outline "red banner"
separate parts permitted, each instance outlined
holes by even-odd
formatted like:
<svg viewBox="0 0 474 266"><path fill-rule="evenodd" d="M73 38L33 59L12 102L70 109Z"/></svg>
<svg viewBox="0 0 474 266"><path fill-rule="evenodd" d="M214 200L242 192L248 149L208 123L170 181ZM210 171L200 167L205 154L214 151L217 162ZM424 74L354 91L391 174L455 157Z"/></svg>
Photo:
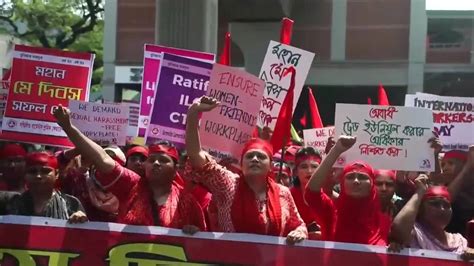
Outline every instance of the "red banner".
<svg viewBox="0 0 474 266"><path fill-rule="evenodd" d="M9 91L2 128L2 139L40 144L63 146L72 146L62 129L56 124L52 113L59 104L67 106L70 99L88 101L91 75L93 67L94 55L86 53L79 53L35 47L16 45L13 54Z"/></svg>
<svg viewBox="0 0 474 266"><path fill-rule="evenodd" d="M199 232L194 236L185 236L178 230L158 227L130 226L119 224L91 222L79 225L70 225L63 221L36 217L14 216L0 217L0 262L1 266L12 265L24 265L28 266L43 265L67 266L88 265L98 266L103 265L134 265L138 266L167 265L175 263L182 265L207 265L211 264L240 265L278 265L363 266L465 266L470 265L459 260L457 255L451 253L422 250L405 250L400 254L388 254L384 247L317 241L305 241L295 246L286 246L284 238L244 234L216 233Z"/></svg>

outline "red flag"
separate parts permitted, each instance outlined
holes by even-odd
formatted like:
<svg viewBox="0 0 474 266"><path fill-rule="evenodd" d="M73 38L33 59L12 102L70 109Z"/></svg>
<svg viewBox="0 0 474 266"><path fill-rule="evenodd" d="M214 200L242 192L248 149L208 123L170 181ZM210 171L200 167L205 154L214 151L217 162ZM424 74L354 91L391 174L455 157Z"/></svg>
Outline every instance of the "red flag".
<svg viewBox="0 0 474 266"><path fill-rule="evenodd" d="M291 73L291 79L289 88L286 96L283 102L280 110L272 137L270 141L275 151L282 149L290 140L291 131L291 127L293 108L293 103L295 83L295 78L296 72L295 67L291 66L285 70L283 74L283 77Z"/></svg>
<svg viewBox="0 0 474 266"><path fill-rule="evenodd" d="M367 104L370 105L372 104L372 101L370 97L367 97Z"/></svg>
<svg viewBox="0 0 474 266"><path fill-rule="evenodd" d="M308 86L309 92L308 97L310 113L311 117L312 128L322 128L324 127L322 122L318 108L317 103L314 96L311 88L309 87Z"/></svg>
<svg viewBox="0 0 474 266"><path fill-rule="evenodd" d="M290 19L285 17L286 18L283 18L281 23L282 23L280 35L280 42L287 45L290 45L292 36L292 30L294 22L294 21Z"/></svg>
<svg viewBox="0 0 474 266"><path fill-rule="evenodd" d="M230 66L231 64L231 36L230 32L227 32L225 36L225 39L223 48L219 62L220 64Z"/></svg>
<svg viewBox="0 0 474 266"><path fill-rule="evenodd" d="M380 82L379 84L378 95L378 105L386 106L390 105L387 95L383 86Z"/></svg>
<svg viewBox="0 0 474 266"><path fill-rule="evenodd" d="M303 116L303 117L300 118L300 123L304 129L305 128L307 127L307 118L306 111Z"/></svg>

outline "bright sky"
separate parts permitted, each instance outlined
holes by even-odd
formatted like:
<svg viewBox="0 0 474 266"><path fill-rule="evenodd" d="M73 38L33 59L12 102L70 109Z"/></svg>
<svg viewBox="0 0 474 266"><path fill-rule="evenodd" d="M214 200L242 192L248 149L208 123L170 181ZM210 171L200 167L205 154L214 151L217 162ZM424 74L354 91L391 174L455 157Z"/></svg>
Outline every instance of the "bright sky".
<svg viewBox="0 0 474 266"><path fill-rule="evenodd" d="M426 10L474 10L474 0L426 0Z"/></svg>

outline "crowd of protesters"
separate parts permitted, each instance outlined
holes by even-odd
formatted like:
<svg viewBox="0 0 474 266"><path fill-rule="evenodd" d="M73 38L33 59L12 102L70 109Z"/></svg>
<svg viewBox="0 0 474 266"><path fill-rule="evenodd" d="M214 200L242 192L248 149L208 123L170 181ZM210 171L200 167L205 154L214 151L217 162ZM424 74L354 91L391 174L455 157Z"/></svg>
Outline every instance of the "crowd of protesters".
<svg viewBox="0 0 474 266"><path fill-rule="evenodd" d="M201 149L198 127L200 114L212 110L219 104L215 99L203 97L189 108L186 124L186 150L179 151L170 142L161 142L146 146L135 145L102 147L84 135L71 123L68 108L59 107L53 115L76 148L66 150L28 151L25 144L4 142L0 151L0 215L15 215L38 216L67 220L71 223L98 221L182 229L185 234L193 234L200 231L247 233L286 237L288 243L293 244L308 239L385 246L391 251L397 252L404 248L417 248L453 252L467 259L473 258L473 250L468 247L468 241L474 233L470 220L474 218L474 146L467 151L452 150L441 154L442 146L438 138L433 137L428 144L432 149L437 162L436 170L432 173L395 171L388 169L375 169L364 161L351 162L342 169L333 167L340 155L352 147L356 141L356 137L344 136L329 140L324 155L310 147L301 147L300 143L287 146L277 155L265 137L250 139L244 147L239 165L217 160Z"/></svg>

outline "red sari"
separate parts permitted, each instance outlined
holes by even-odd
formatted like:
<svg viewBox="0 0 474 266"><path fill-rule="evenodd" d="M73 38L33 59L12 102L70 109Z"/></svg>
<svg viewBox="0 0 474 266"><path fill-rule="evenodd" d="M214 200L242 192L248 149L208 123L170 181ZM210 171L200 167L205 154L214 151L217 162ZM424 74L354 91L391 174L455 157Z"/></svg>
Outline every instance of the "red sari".
<svg viewBox="0 0 474 266"><path fill-rule="evenodd" d="M353 243L387 246L387 237L383 232L383 228L386 228L388 220L382 218L380 203L376 191L374 183L374 176L372 168L368 165L364 163L357 162L346 166L341 176L341 193L335 204L324 192L313 192L306 188L305 197L308 204L315 209L318 214L318 221L323 232L326 232L324 240ZM369 196L362 198L354 198L347 195L344 185L344 180L345 176L354 172L358 172L366 174L371 178L371 186Z"/></svg>

